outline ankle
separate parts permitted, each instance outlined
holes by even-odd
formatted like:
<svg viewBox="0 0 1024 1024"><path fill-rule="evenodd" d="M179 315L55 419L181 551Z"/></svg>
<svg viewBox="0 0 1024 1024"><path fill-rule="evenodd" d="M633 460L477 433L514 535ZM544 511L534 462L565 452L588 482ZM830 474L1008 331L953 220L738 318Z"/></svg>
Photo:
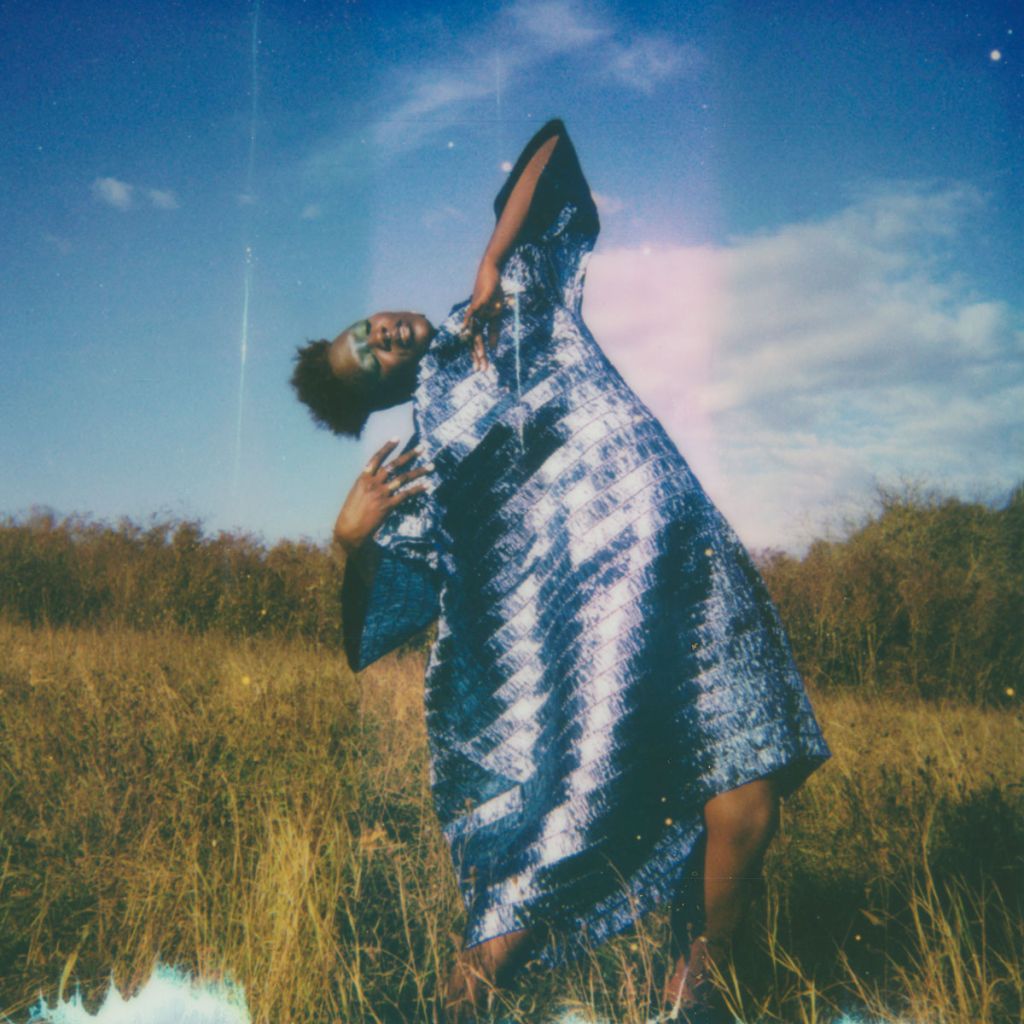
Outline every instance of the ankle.
<svg viewBox="0 0 1024 1024"><path fill-rule="evenodd" d="M693 941L693 945L699 943L703 944L706 950L713 955L727 955L731 952L733 941L731 936L720 936L708 932L704 932L696 937Z"/></svg>

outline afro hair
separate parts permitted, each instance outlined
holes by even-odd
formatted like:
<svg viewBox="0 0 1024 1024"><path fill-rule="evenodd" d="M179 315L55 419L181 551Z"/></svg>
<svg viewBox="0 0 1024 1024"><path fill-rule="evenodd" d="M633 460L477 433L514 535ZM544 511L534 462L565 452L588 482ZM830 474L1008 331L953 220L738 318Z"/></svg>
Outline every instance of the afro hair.
<svg viewBox="0 0 1024 1024"><path fill-rule="evenodd" d="M330 344L325 338L298 347L290 382L300 401L307 406L311 416L316 424L337 434L358 438L375 406L365 390L333 374L328 359Z"/></svg>

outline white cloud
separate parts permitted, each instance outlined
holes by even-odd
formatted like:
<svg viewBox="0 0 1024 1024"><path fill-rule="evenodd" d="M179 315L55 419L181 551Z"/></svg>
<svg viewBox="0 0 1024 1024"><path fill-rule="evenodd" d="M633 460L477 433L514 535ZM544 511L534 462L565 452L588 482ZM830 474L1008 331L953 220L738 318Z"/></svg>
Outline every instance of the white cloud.
<svg viewBox="0 0 1024 1024"><path fill-rule="evenodd" d="M136 205L136 196L141 195L155 208L168 210L177 209L180 205L176 194L172 191L139 186L111 177L102 177L94 180L91 187L94 197L100 201L117 209L124 211L131 209Z"/></svg>
<svg viewBox="0 0 1024 1024"><path fill-rule="evenodd" d="M791 225L719 247L679 247L650 252L620 249L594 256L585 306L588 320L612 359L666 425L710 491L750 544L799 546L836 506L864 493L872 481L921 476L965 492L1009 486L1021 472L1010 439L1021 434L1024 403L1024 342L1020 312L1002 301L976 296L949 262L965 215L981 198L964 187L930 190L908 186L864 198L824 221Z"/></svg>
<svg viewBox="0 0 1024 1024"><path fill-rule="evenodd" d="M300 219L305 220L316 220L320 218L322 214L322 208L317 204L313 203L305 205L300 214Z"/></svg>
<svg viewBox="0 0 1024 1024"><path fill-rule="evenodd" d="M132 207L134 186L113 177L102 177L94 180L91 187L95 198L117 209L126 210Z"/></svg>
<svg viewBox="0 0 1024 1024"><path fill-rule="evenodd" d="M180 203L174 191L151 188L147 188L145 193L151 204L156 208L169 210L179 208Z"/></svg>
<svg viewBox="0 0 1024 1024"><path fill-rule="evenodd" d="M427 229L434 229L446 223L456 222L463 223L468 219L463 211L451 205L443 205L429 209L422 215L421 222Z"/></svg>
<svg viewBox="0 0 1024 1024"><path fill-rule="evenodd" d="M442 130L446 125L437 117L442 111L459 107L471 101L492 95L500 66L506 73L517 61L516 55L510 52L500 57L490 56L469 61L447 73L438 73L436 68L412 81L409 95L377 122L371 133L374 152L383 155L406 152L419 146L424 139ZM343 143L343 150L335 152L335 160L347 153L350 147Z"/></svg>
<svg viewBox="0 0 1024 1024"><path fill-rule="evenodd" d="M609 65L610 72L621 82L647 94L652 93L657 85L666 80L684 74L692 76L700 70L703 64L702 53L690 43L680 44L665 36L646 35L637 37L629 44L614 48Z"/></svg>
<svg viewBox="0 0 1024 1024"><path fill-rule="evenodd" d="M563 52L591 46L610 37L614 33L611 25L602 21L592 6L588 10L582 4L564 0L520 0L506 8L505 15L515 29L530 40L532 46L539 47L548 53Z"/></svg>
<svg viewBox="0 0 1024 1024"><path fill-rule="evenodd" d="M399 91L371 127L354 136L346 128L316 142L304 164L307 173L317 178L332 178L360 165L368 145L377 158L394 157L420 147L444 131L454 117L464 116L468 107L483 100L492 101L547 63L562 61L561 74L567 77L582 75L615 81L647 93L672 77L695 74L704 63L701 54L692 44L679 42L664 34L630 36L627 28L598 6L565 0L517 0L500 9L488 25L474 25L471 36L446 42L444 63L431 62L420 71L398 77Z"/></svg>

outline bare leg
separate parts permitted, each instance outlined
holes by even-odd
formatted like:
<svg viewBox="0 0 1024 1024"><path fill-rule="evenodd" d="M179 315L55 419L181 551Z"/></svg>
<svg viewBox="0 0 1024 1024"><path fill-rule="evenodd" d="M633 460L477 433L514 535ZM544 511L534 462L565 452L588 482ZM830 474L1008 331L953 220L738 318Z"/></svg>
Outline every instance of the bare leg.
<svg viewBox="0 0 1024 1024"><path fill-rule="evenodd" d="M485 942L459 953L446 985L445 1008L447 1019L453 1024L475 1021L477 1012L485 1007L490 997L514 969L522 963L532 947L529 941L531 934L530 929L522 929Z"/></svg>
<svg viewBox="0 0 1024 1024"><path fill-rule="evenodd" d="M685 956L679 957L665 988L664 999L667 1006L695 1004L703 1001L699 987L704 984L706 1000L708 975L715 960L726 954L749 902L753 886L758 879L764 854L778 826L779 804L777 788L772 778L753 781L711 799L705 806L705 820L707 831L704 876L704 928L702 936L694 941L689 966Z"/></svg>

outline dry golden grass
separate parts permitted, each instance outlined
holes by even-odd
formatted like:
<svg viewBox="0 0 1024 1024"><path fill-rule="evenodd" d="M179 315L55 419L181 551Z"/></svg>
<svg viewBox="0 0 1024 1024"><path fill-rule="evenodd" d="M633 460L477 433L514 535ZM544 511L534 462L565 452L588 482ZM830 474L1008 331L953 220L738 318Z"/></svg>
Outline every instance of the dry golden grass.
<svg viewBox="0 0 1024 1024"><path fill-rule="evenodd" d="M450 862L430 807L421 696L422 661L416 657L386 659L354 681L338 654L301 641L227 639L208 633L38 629L0 623L0 1014L22 1015L41 990L53 999L63 976L94 1006L113 977L123 991L145 980L157 958L211 977L230 975L242 984L257 1024L433 1020L437 993L462 922ZM816 695L815 703L836 757L790 801L768 863L766 891L752 916L751 941L723 980L742 1019L824 1024L849 1007L862 1006L880 1019L972 1024L1018 1021L1024 1004L1024 945L1020 903L1022 718L1012 711L842 696ZM656 915L634 933L608 944L576 966L530 978L504 1003L504 1011L529 1022L558 1007L583 1007L631 1024L645 1020L664 965L664 922Z"/></svg>

